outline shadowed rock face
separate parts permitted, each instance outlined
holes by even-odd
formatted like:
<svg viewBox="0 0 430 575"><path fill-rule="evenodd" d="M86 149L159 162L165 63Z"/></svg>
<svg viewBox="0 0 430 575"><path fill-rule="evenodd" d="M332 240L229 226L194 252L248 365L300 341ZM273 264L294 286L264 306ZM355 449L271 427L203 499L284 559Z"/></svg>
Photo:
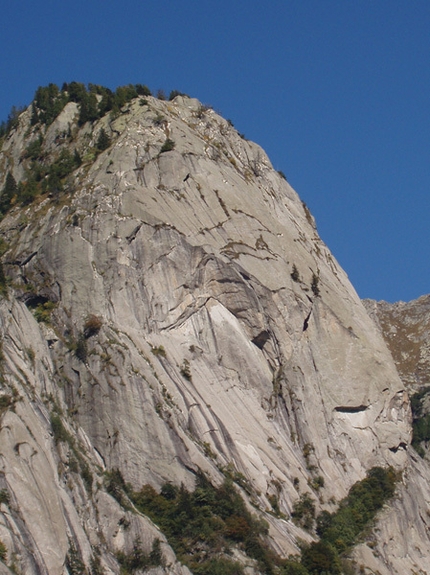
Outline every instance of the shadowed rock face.
<svg viewBox="0 0 430 575"><path fill-rule="evenodd" d="M155 537L164 538L146 518L123 509L105 490L102 473L117 467L136 490L147 482L158 488L167 481L192 487L198 469L219 485L226 467L247 478L247 497L270 524L270 542L280 554L297 553L297 537L309 541L310 535L290 522L290 512L302 492L309 492L318 509L335 510L335 505L372 465L391 465L400 470L406 468L410 486L425 500L408 449L411 435L409 401L386 346L345 275L318 236L312 217L286 181L275 172L262 148L241 138L226 121L191 98L179 97L168 103L148 97L146 105L134 99L115 120L108 117L79 128L76 123L77 104L70 103L44 133L45 156L55 158L62 146L78 150L85 162L67 179L66 190L52 197L39 198L27 208L13 208L0 224L0 233L9 246L2 260L10 281L9 296L0 300L0 323L3 335L3 393L14 397L12 406L1 413L0 486L10 492L10 505L1 504L0 537L26 573L61 573L71 542L88 566L97 547L106 573L119 573L115 551L129 551L138 536L148 551ZM37 135L28 111L21 116L19 128L4 142L0 160L4 176L11 169L17 181L24 177L22 151ZM419 522L421 554L430 547L423 520L413 507L391 509L399 526L386 536L404 538L405 528ZM102 127L112 136L112 146L95 158L91 151ZM405 573L422 564L419 553L406 542L408 560L401 563ZM166 543L162 543L169 573L186 574ZM400 561L395 550L386 551L381 540L377 568ZM68 440L53 437L52 414L60 415ZM267 513L272 495L277 495L285 521ZM59 145L55 135L70 124L73 140ZM32 312L48 309L48 322L37 322ZM82 479L83 460L93 475L92 485ZM317 475L325 479L319 493L310 486ZM167 137L175 142L173 150L159 153ZM357 557L366 565L369 548L364 545Z"/></svg>

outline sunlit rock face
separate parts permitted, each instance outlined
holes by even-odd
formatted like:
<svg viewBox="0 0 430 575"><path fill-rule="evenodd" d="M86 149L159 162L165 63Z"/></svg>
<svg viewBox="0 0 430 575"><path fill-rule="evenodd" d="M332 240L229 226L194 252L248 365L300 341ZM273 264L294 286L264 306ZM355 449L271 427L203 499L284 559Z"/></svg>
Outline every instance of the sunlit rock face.
<svg viewBox="0 0 430 575"><path fill-rule="evenodd" d="M158 488L167 481L193 488L196 473L201 469L216 485L221 483L226 469L240 480L243 495L270 524L270 543L279 554L298 553L297 541L314 537L291 522L291 510L301 494L308 492L318 509L336 510L336 503L375 465L405 469L403 489L427 500L410 455L411 419L408 398L387 347L341 268L318 236L312 216L260 147L240 136L228 122L193 99L180 96L168 103L151 97L131 101L115 119L108 115L92 124L77 125L77 105L71 101L49 127L31 126L31 109L22 114L18 128L5 139L0 157L2 187L9 170L18 182L25 177L25 148L42 133L44 158L57 158L62 149L77 150L84 162L65 179L64 190L37 198L29 207L13 207L0 224L0 234L6 243L2 262L9 279L8 295L0 301L0 321L3 337L3 395L10 397L1 413L0 446L0 486L9 492L9 503L1 503L0 540L8 547L7 564L15 560L25 573L65 573L65 556L75 549L87 567L96 556L106 573L120 573L116 553L130 550L138 536L147 552L158 536L166 559L164 572L181 575L190 572L178 563L159 530L146 518L120 506L107 492L103 472L118 469L135 490L148 483ZM414 525L418 532L414 541L424 555L430 548L422 514L404 499L392 507L384 536L402 538ZM423 565L417 551L392 549L384 538L378 560L366 545L360 550L362 563L384 562L406 574ZM111 139L111 145L99 154L94 151L102 127ZM59 440L55 433L54 417L60 418L68 438ZM278 499L281 518L270 514L272 495ZM84 472L85 464L92 474L92 482Z"/></svg>
<svg viewBox="0 0 430 575"><path fill-rule="evenodd" d="M402 380L410 392L416 392L422 387L430 384L430 295L425 295L417 299L409 302L390 303L383 301L363 300L366 309L379 328L390 350Z"/></svg>

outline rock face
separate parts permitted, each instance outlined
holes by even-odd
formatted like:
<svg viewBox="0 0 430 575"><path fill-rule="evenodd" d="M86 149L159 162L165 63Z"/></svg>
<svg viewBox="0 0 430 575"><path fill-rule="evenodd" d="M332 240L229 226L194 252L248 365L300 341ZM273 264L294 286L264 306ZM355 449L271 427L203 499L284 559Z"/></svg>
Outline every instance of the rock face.
<svg viewBox="0 0 430 575"><path fill-rule="evenodd" d="M120 573L116 553L130 551L137 537L147 552L155 538L161 539L165 565L153 573L187 574L160 532L146 517L121 507L106 491L103 473L117 468L136 490L146 483L158 488L167 481L193 488L196 472L203 471L214 484L221 484L226 467L247 481L246 497L270 525L269 542L281 556L299 552L297 541L315 538L291 521L292 506L307 491L317 508L331 511L370 467L391 465L404 472L398 500L380 516L378 540L357 547L356 562L379 573L427 573L430 554L428 468L410 451L411 421L408 397L384 342L341 268L318 236L312 216L260 147L243 139L228 122L193 99L180 96L170 103L152 98L131 100L117 117L106 116L91 124L78 125L76 103L70 102L50 126L31 126L31 109L21 115L19 125L4 141L0 158L0 190L9 170L18 182L26 178L25 149L42 134L42 157L57 159L62 150L78 151L84 163L64 179L63 190L37 197L28 207L13 206L0 224L4 247L3 266L9 280L8 295L0 300L2 343L2 403L0 427L0 487L9 495L1 505L0 538L8 550L5 562L28 574L67 574L66 557L77 553L88 569L96 560L105 573ZM94 151L101 128L110 136L112 144L98 155ZM283 518L269 513L275 495Z"/></svg>
<svg viewBox="0 0 430 575"><path fill-rule="evenodd" d="M426 295L407 303L401 301L393 304L384 301L364 300L363 302L368 312L379 328L390 350L397 367L400 377L410 391L417 391L423 386L430 384L430 295Z"/></svg>

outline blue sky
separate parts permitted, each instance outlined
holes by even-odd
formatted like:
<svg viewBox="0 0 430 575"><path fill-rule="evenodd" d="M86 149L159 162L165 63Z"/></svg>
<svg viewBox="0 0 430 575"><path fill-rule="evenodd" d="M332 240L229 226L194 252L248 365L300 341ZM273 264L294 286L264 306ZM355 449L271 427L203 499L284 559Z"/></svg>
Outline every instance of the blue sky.
<svg viewBox="0 0 430 575"><path fill-rule="evenodd" d="M430 0L334 0L214 1L76 0L72 3L55 0L0 0L0 118L5 120L12 106L30 103L37 86L74 80L101 84L112 88L129 83L146 83L152 91L178 89L210 105L233 122L237 129L266 150L275 168L282 171L316 217L319 233L346 271L360 296L390 301L409 300L430 292Z"/></svg>

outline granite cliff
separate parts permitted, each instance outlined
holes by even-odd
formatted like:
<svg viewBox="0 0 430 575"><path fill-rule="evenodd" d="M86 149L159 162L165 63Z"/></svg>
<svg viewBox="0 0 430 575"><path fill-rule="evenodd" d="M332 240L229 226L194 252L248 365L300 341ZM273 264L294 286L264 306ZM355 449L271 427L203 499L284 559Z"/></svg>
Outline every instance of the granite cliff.
<svg viewBox="0 0 430 575"><path fill-rule="evenodd" d="M280 556L300 554L299 543L318 539L314 529L292 519L296 504L306 495L318 512L334 510L353 484L363 479L370 468L392 466L400 476L395 497L379 514L375 528L354 549L352 557L363 573L429 573L429 466L411 449L411 415L408 394L384 341L345 274L318 235L312 215L259 146L243 138L226 120L194 99L180 95L168 102L148 96L132 98L117 111L84 122L77 101L67 101L50 123L41 121L36 104L25 110L3 140L0 156L0 190L13 178L18 188L0 224L4 284L0 307L2 341L0 435L0 539L4 547L0 573L120 573L121 554L131 553L137 540L147 554L161 540L162 566L149 567L152 573L188 574L159 529L150 519L113 494L105 478L117 470L134 491L148 484L158 489L167 483L193 490L198 473L219 487L227 473L254 515L268 522L267 544ZM238 547L233 551L248 573L258 573L260 568ZM50 166L37 179L37 166Z"/></svg>

